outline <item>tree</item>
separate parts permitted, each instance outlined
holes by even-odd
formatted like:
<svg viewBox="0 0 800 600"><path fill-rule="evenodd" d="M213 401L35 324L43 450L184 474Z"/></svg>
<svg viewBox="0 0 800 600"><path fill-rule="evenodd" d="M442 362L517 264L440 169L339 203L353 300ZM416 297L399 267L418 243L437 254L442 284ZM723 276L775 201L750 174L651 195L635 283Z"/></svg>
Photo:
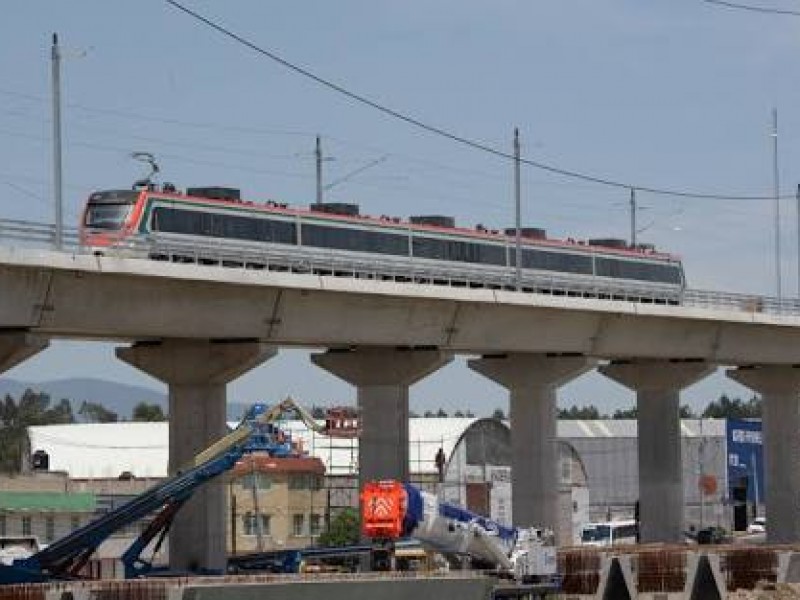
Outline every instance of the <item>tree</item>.
<svg viewBox="0 0 800 600"><path fill-rule="evenodd" d="M453 416L458 418L462 418L465 416L463 412L460 410L456 410Z"/></svg>
<svg viewBox="0 0 800 600"><path fill-rule="evenodd" d="M702 418L730 418L734 419L755 418L760 418L762 415L762 406L761 399L755 396L751 397L750 401L744 402L739 398L731 399L725 393L716 401L710 403L702 413Z"/></svg>
<svg viewBox="0 0 800 600"><path fill-rule="evenodd" d="M354 509L350 508L346 508L331 521L328 529L319 536L318 543L321 546L336 546L334 547L354 545L358 543L360 534L358 515Z"/></svg>
<svg viewBox="0 0 800 600"><path fill-rule="evenodd" d="M697 418L690 406L684 404L680 406L679 411L679 417L682 419L688 419Z"/></svg>
<svg viewBox="0 0 800 600"><path fill-rule="evenodd" d="M614 412L611 419L636 419L638 415L638 410L636 406L634 406L628 409L619 409Z"/></svg>
<svg viewBox="0 0 800 600"><path fill-rule="evenodd" d="M140 422L154 422L167 420L160 405L153 403L152 404L142 401L135 406L132 413L132 420Z"/></svg>
<svg viewBox="0 0 800 600"><path fill-rule="evenodd" d="M435 412L434 414L433 411L429 410L426 410L423 416L426 418L431 418L435 416Z"/></svg>
<svg viewBox="0 0 800 600"><path fill-rule="evenodd" d="M98 403L83 401L79 409L78 413L86 422L97 423L104 423L117 422L119 418L117 413L106 408Z"/></svg>
<svg viewBox="0 0 800 600"><path fill-rule="evenodd" d="M73 423L74 418L69 400L63 399L56 405L51 408L49 395L35 392L27 388L17 402L8 394L0 404L0 472L17 473L21 466L23 449L27 434L27 428L32 426Z"/></svg>
<svg viewBox="0 0 800 600"><path fill-rule="evenodd" d="M562 409L558 411L558 418L565 419L595 420L596 419L605 418L595 406L579 407L574 405L568 409Z"/></svg>
<svg viewBox="0 0 800 600"><path fill-rule="evenodd" d="M443 410L445 409L439 408L436 414L436 417L439 418L446 418L448 415L446 411Z"/></svg>
<svg viewBox="0 0 800 600"><path fill-rule="evenodd" d="M493 411L492 416L492 418L500 420L504 420L506 418L503 409L499 408L497 408Z"/></svg>
<svg viewBox="0 0 800 600"><path fill-rule="evenodd" d="M313 419L324 419L326 415L326 411L324 407L314 405L312 408L311 412Z"/></svg>

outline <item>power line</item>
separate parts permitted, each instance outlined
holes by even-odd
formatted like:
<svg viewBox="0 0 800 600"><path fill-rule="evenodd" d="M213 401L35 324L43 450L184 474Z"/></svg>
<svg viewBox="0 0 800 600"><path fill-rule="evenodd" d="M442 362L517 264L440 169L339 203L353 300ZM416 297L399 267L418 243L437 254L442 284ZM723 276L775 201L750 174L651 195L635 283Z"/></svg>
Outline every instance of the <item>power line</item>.
<svg viewBox="0 0 800 600"><path fill-rule="evenodd" d="M261 47L217 23L184 6L175 0L165 0L165 2L211 28L259 54L268 58L291 70L359 103L370 107L391 117L433 134L486 153L509 160L515 160L513 155L482 143L456 134L442 128L428 124L415 118L388 107L321 77L304 68L294 64L272 52ZM739 195L699 193L688 191L662 188L623 182L579 172L528 159L521 158L521 163L555 174L607 186L627 189L634 188L642 192L660 195L700 199L745 200L767 200L774 201L774 196ZM782 197L794 199L794 195Z"/></svg>
<svg viewBox="0 0 800 600"><path fill-rule="evenodd" d="M747 4L743 4L725 1L726 0L702 0L703 2L723 6L729 8L754 12L769 14L800 16L800 11L791 10L766 7L761 7Z"/></svg>

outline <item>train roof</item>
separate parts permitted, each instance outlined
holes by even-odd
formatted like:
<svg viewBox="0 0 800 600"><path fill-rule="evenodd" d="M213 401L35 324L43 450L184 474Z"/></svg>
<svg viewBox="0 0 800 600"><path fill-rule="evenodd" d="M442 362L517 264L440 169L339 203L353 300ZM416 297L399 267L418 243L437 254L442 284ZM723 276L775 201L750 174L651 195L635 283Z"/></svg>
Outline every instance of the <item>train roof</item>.
<svg viewBox="0 0 800 600"><path fill-rule="evenodd" d="M223 206L242 206L265 212L292 215L308 216L316 219L358 224L366 223L388 228L449 234L498 241L514 240L514 236L509 236L501 230L490 229L479 225L475 228L459 227L445 227L427 224L413 223L408 219L384 215L377 217L366 215L345 215L326 212L309 208L293 207L286 203L270 200L259 202L249 200L218 198L209 198L187 194L179 191L143 190L144 194L200 204ZM681 257L674 254L661 252L651 249L618 248L591 244L587 241L569 238L565 240L547 238L535 239L523 237L521 243L525 246L543 246L568 250L577 250L593 254L604 254L619 255L660 261L679 262Z"/></svg>

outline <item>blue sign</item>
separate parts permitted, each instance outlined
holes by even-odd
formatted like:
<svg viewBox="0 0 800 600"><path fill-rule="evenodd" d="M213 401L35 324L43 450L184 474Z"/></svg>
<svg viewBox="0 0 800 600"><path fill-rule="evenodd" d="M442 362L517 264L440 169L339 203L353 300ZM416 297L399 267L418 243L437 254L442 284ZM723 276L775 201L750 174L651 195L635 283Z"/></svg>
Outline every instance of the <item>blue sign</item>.
<svg viewBox="0 0 800 600"><path fill-rule="evenodd" d="M728 419L726 423L727 461L728 495L732 498L731 489L743 486L746 481L747 493L747 498L749 502L763 503L765 497L763 459L762 430L762 420L750 420Z"/></svg>

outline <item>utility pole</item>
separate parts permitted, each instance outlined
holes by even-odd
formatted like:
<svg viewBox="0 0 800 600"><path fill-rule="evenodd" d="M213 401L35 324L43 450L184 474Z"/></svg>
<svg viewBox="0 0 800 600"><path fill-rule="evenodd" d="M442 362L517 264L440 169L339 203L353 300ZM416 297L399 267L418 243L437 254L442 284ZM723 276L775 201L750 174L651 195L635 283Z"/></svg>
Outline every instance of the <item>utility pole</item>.
<svg viewBox="0 0 800 600"><path fill-rule="evenodd" d="M57 34L53 33L52 38L51 59L52 81L53 142L53 177L55 212L55 226L54 245L56 250L61 250L63 245L63 218L62 151L61 128L61 111L60 68L61 56Z"/></svg>
<svg viewBox="0 0 800 600"><path fill-rule="evenodd" d="M521 291L521 259L522 255L521 248L521 195L520 172L520 145L518 128L514 129L514 178L515 200L515 225L516 229L515 244L515 265L516 269L515 276L515 282L517 291Z"/></svg>
<svg viewBox="0 0 800 600"><path fill-rule="evenodd" d="M321 141L320 136L316 136L316 143L315 155L316 159L316 204L322 204L323 197L322 180L322 165L323 157L322 159Z"/></svg>
<svg viewBox="0 0 800 600"><path fill-rule="evenodd" d="M798 254L798 298L800 298L800 184L798 184L797 189L796 195L797 207L797 232Z"/></svg>
<svg viewBox="0 0 800 600"><path fill-rule="evenodd" d="M772 131L771 136L773 139L773 179L775 211L775 254L776 286L777 296L779 303L782 298L781 265L780 264L781 247L780 237L780 209L779 186L778 147L778 124L777 108L773 108L772 113Z"/></svg>
<svg viewBox="0 0 800 600"><path fill-rule="evenodd" d="M630 244L631 248L635 248L637 243L636 234L637 236L637 229L636 222L637 214L636 193L635 188L630 188Z"/></svg>

